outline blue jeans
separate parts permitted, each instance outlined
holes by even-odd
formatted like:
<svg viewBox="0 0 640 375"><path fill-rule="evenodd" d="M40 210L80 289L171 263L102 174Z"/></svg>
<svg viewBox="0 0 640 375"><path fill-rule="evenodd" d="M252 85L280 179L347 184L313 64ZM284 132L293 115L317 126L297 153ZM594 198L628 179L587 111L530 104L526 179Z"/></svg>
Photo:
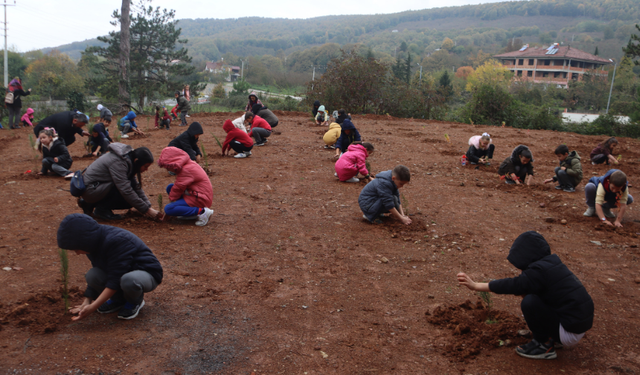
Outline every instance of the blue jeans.
<svg viewBox="0 0 640 375"><path fill-rule="evenodd" d="M597 186L592 183L587 183L584 188L585 192L585 196L588 207L595 207L595 202L597 190ZM632 204L634 200L630 193L628 194L627 205ZM602 206L604 208L615 208L617 207L612 207L609 203L605 202Z"/></svg>
<svg viewBox="0 0 640 375"><path fill-rule="evenodd" d="M187 217L194 216L198 215L199 209L198 207L190 207L184 199L184 197L165 206L164 210L166 215L173 216L182 216ZM166 190L168 194L170 193L174 183L168 185Z"/></svg>

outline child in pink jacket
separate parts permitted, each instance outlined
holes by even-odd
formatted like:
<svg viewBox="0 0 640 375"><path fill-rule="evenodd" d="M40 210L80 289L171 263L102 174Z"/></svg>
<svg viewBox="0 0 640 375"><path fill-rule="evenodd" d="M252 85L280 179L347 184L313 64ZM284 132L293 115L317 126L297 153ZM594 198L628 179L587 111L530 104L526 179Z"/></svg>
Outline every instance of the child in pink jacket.
<svg viewBox="0 0 640 375"><path fill-rule="evenodd" d="M366 159L374 152L374 146L370 143L357 141L348 146L347 152L343 154L341 158L336 162L335 167L336 172L335 175L342 182L359 182L359 180L356 176L360 173L369 181L373 180L366 167Z"/></svg>
<svg viewBox="0 0 640 375"><path fill-rule="evenodd" d="M33 116L34 111L32 108L28 108L25 114L21 117L21 121L23 122L23 126L31 126L33 127L31 120L33 120L34 116L34 114Z"/></svg>
<svg viewBox="0 0 640 375"><path fill-rule="evenodd" d="M164 209L166 215L172 216L176 216L182 219L196 219L196 226L203 226L207 224L210 217L214 211L208 207L212 204L213 188L208 176L199 164L191 160L188 154L184 151L175 147L166 147L162 152L158 162L159 166L168 170L176 174L176 178L175 183L168 185L166 190L172 203L167 205Z"/></svg>

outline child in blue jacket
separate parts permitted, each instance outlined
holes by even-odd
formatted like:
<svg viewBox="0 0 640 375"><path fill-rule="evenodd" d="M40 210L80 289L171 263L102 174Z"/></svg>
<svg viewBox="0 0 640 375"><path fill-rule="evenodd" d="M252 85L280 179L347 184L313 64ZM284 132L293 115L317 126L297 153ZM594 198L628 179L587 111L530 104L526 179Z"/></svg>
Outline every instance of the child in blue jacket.
<svg viewBox="0 0 640 375"><path fill-rule="evenodd" d="M359 132L349 118L345 118L341 124L341 132L340 136L334 145L336 150L335 159L338 159L345 151L346 153L350 144L356 141L361 141L361 137Z"/></svg>
<svg viewBox="0 0 640 375"><path fill-rule="evenodd" d="M522 271L520 275L513 278L494 280L488 283L477 283L464 273L459 273L457 277L459 284L475 291L523 296L521 310L533 336L533 341L517 347L515 352L524 357L534 359L553 359L557 357L554 347L556 343L566 347L571 347L577 344L592 326L594 315L594 304L588 292L579 280L562 262L556 254L551 254L550 247L542 235L533 231L522 233L514 242L507 258L510 263Z"/></svg>
<svg viewBox="0 0 640 375"><path fill-rule="evenodd" d="M137 116L134 111L129 111L118 123L118 128L122 133L121 138L128 138L130 137L126 134L130 131L132 131L136 134L143 135L145 134L140 130L135 122L135 119Z"/></svg>
<svg viewBox="0 0 640 375"><path fill-rule="evenodd" d="M406 184L410 182L410 171L405 165L398 165L392 170L381 172L377 174L375 178L364 187L360 194L358 201L360 207L363 212L363 218L373 223L381 223L380 215L384 213L390 213L404 224L408 225L412 222L410 218L404 214L400 201L398 189L402 188Z"/></svg>
<svg viewBox="0 0 640 375"><path fill-rule="evenodd" d="M586 201L588 207L586 211L583 215L588 217L597 216L604 223L611 226L622 227L622 222L627 206L633 203L634 199L629 193L627 177L625 173L617 169L613 169L608 171L605 175L599 177L595 176L591 178L584 188ZM616 218L614 223L609 222L606 218ZM610 211L616 208L618 209L618 215Z"/></svg>
<svg viewBox="0 0 640 375"><path fill-rule="evenodd" d="M101 225L88 215L80 214L72 214L65 217L59 227L57 234L57 243L61 249L74 251L78 254L86 254L91 262L92 268L84 275L88 285L84 294L85 298L82 304L71 309L71 314L78 314L71 320L80 320L97 310L100 313L110 313L118 311L118 319L134 319L144 305L144 294L153 291L163 280L163 270L157 258L141 239L129 231L116 227Z"/></svg>

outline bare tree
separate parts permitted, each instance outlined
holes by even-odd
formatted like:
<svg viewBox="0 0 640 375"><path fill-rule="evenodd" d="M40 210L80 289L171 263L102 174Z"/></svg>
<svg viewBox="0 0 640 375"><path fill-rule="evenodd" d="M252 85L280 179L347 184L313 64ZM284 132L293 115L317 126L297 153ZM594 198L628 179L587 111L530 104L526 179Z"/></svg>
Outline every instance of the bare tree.
<svg viewBox="0 0 640 375"><path fill-rule="evenodd" d="M121 15L121 21L120 56L119 60L120 64L120 74L118 96L122 110L126 110L130 104L129 81L129 74L128 70L130 61L130 6L131 0L122 0Z"/></svg>

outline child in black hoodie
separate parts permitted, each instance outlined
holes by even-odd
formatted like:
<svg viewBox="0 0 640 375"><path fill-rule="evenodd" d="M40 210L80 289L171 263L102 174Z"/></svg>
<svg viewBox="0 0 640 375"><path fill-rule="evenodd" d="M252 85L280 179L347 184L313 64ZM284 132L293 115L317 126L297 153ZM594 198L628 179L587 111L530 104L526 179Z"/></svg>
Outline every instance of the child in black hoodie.
<svg viewBox="0 0 640 375"><path fill-rule="evenodd" d="M57 243L61 249L74 251L78 254L86 254L91 262L92 268L86 273L85 278L88 284L84 294L85 298L82 304L70 309L71 314L79 314L71 320L80 320L97 310L100 313L111 313L119 310L118 319L134 319L144 305L144 294L152 291L162 282L163 270L157 258L141 239L129 231L120 228L98 224L92 217L82 214L72 214L65 217L59 227L57 234Z"/></svg>
<svg viewBox="0 0 640 375"><path fill-rule="evenodd" d="M533 165L531 164L534 160L530 149L524 145L518 145L512 152L511 156L507 158L500 164L498 172L500 176L504 179L506 184L520 184L525 183L529 186L533 173Z"/></svg>
<svg viewBox="0 0 640 375"><path fill-rule="evenodd" d="M528 344L516 347L517 354L531 359L553 359L557 357L554 347L556 343L568 347L575 346L592 326L594 314L594 304L586 289L575 275L565 266L557 255L551 254L550 247L542 235L533 231L522 233L514 242L506 259L523 272L518 277L495 280L488 283L477 283L464 273L459 273L457 277L459 284L476 291L524 296L521 305L522 312L534 339Z"/></svg>
<svg viewBox="0 0 640 375"><path fill-rule="evenodd" d="M176 147L185 151L189 155L190 159L199 163L202 155L198 143L199 136L203 134L203 128L198 122L194 122L189 126L188 130L182 133L171 141L168 145L170 147Z"/></svg>

